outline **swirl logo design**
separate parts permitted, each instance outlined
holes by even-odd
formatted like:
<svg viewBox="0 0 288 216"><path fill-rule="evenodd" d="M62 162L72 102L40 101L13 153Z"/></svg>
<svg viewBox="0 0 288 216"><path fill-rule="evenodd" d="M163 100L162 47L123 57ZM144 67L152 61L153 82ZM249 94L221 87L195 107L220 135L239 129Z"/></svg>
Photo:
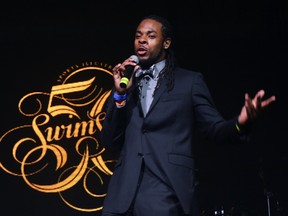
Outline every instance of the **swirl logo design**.
<svg viewBox="0 0 288 216"><path fill-rule="evenodd" d="M18 103L18 110L28 121L9 130L0 136L0 168L5 172L22 180L31 188L42 193L56 193L66 205L78 211L89 212L94 212L102 210L102 202L106 194L107 181L112 174L112 168L116 162L113 155L109 155L101 145L99 138L105 114L103 108L111 92L112 82L111 65L97 62L85 62L67 69L57 78L56 85L51 86L51 92L32 92L23 96Z"/></svg>

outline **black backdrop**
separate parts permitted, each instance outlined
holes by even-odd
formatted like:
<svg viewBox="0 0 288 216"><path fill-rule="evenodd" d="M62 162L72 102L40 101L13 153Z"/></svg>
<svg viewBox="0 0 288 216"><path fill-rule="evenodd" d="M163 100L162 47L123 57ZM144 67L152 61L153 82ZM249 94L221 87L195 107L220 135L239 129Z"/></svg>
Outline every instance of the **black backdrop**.
<svg viewBox="0 0 288 216"><path fill-rule="evenodd" d="M287 172L288 158L286 132L287 134L287 92L284 76L287 71L287 2L274 0L258 1L200 1L180 2L155 1L149 2L112 2L80 1L76 3L50 3L46 2L30 3L7 3L6 7L1 7L1 91L1 134L18 125L19 117L17 105L21 97L29 92L40 91L49 91L60 72L72 65L85 61L93 60L106 62L113 65L121 61L131 54L133 46L134 29L140 18L145 15L152 13L160 14L168 18L174 26L176 34L174 47L179 63L184 67L203 72L217 106L222 114L228 118L238 114L243 103L245 91L252 95L260 88L264 88L268 96L275 94L278 101L266 110L261 120L257 122L257 127L252 138L252 144L248 146L216 147L204 142L198 146L196 157L198 162L200 197L203 213L207 215L216 207L221 205L228 209L235 208L240 211L246 211L254 215L267 215L267 207L265 189L271 192L271 204L274 215L281 215L287 212ZM53 195L42 194L27 187L24 182L1 171L1 212L11 212L7 215L84 215L71 210Z"/></svg>

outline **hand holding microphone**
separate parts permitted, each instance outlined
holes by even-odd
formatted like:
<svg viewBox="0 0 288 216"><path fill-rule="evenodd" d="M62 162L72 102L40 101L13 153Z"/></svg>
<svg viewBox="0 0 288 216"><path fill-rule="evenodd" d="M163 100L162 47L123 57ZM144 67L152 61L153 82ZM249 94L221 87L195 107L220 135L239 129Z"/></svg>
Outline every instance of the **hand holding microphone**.
<svg viewBox="0 0 288 216"><path fill-rule="evenodd" d="M131 65L126 65L125 67L125 71L123 76L122 77L120 81L120 87L122 88L126 88L129 82L134 70L135 66ZM133 63L134 61L137 65L139 62L139 60L137 56L135 55L131 55L130 58L133 59Z"/></svg>

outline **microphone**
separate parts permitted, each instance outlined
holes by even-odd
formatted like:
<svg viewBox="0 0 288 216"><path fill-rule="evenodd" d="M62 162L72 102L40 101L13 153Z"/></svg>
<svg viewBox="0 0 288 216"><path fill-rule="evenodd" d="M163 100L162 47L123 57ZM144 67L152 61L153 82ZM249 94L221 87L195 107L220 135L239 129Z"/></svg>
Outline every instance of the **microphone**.
<svg viewBox="0 0 288 216"><path fill-rule="evenodd" d="M120 87L122 88L126 88L128 84L134 69L134 66L130 65L128 65L125 67L125 71L123 76L120 81ZM132 58L135 63L138 64L139 62L139 60L137 56L135 55L131 55L130 58Z"/></svg>

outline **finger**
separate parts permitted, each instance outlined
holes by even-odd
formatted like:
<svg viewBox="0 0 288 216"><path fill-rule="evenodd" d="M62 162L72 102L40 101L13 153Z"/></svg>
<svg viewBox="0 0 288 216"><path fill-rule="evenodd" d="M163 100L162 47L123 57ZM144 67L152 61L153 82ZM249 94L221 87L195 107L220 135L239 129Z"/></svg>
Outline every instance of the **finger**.
<svg viewBox="0 0 288 216"><path fill-rule="evenodd" d="M263 108L267 106L271 103L275 101L276 99L276 97L275 96L271 96L271 97L261 102L261 107Z"/></svg>
<svg viewBox="0 0 288 216"><path fill-rule="evenodd" d="M252 101L254 107L256 111L261 109L262 103L262 98L264 97L265 93L266 92L262 89L263 90L259 90L256 94Z"/></svg>
<svg viewBox="0 0 288 216"><path fill-rule="evenodd" d="M253 100L255 99L252 100L248 94L247 92L245 95L245 106L247 107L251 107L255 106L253 104Z"/></svg>
<svg viewBox="0 0 288 216"><path fill-rule="evenodd" d="M263 96L262 95L258 95L256 98L255 108L256 110L260 110L262 106L262 98Z"/></svg>
<svg viewBox="0 0 288 216"><path fill-rule="evenodd" d="M117 74L119 71L119 69L121 65L119 62L112 70L113 74Z"/></svg>
<svg viewBox="0 0 288 216"><path fill-rule="evenodd" d="M252 101L251 99L247 93L245 95L245 108L247 115L249 119L254 119L257 115L257 111L255 107L255 97Z"/></svg>

